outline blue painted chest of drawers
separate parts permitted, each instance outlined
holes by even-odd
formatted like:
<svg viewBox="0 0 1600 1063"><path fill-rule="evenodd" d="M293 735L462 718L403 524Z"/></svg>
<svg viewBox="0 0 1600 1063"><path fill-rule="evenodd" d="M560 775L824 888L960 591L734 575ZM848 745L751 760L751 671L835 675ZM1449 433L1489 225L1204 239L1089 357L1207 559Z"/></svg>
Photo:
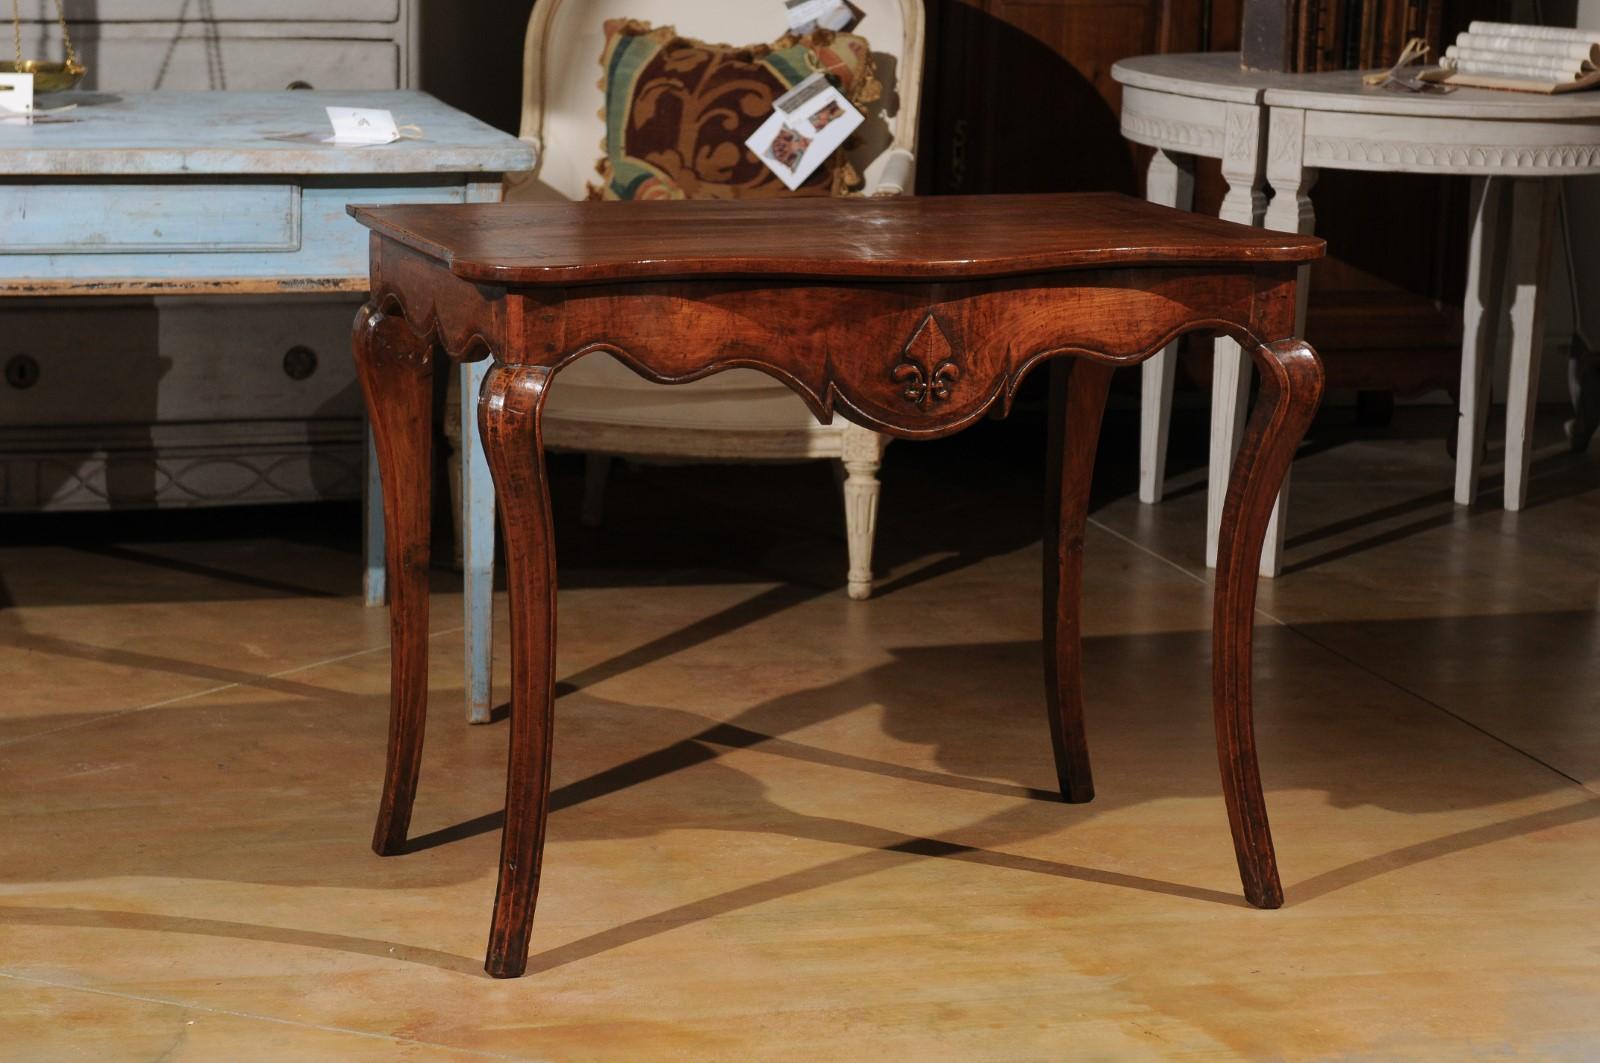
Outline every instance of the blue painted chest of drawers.
<svg viewBox="0 0 1600 1063"><path fill-rule="evenodd" d="M81 93L41 101L79 101L65 121L0 127L0 356L8 380L0 390L0 507L13 509L188 505L355 495L361 485L360 400L346 348L352 301L366 288L367 234L344 213L350 203L495 201L503 173L531 169L534 154L521 142L417 92L215 92ZM321 144L329 105L384 107L423 130L421 139L362 149Z"/></svg>

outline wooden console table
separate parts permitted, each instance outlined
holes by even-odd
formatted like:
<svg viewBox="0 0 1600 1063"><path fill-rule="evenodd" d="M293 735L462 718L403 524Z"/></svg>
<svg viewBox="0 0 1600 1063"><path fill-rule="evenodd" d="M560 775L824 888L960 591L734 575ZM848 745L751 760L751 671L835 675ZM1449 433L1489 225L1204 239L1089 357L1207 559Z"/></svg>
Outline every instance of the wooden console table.
<svg viewBox="0 0 1600 1063"><path fill-rule="evenodd" d="M742 365L786 382L824 421L837 412L874 430L912 439L948 435L1009 404L1023 376L1049 359L1065 358L1066 380L1053 409L1044 584L1046 703L1059 784L1067 802L1088 801L1093 792L1082 722L1079 619L1086 509L1101 419L1114 367L1140 363L1188 329L1216 330L1237 339L1263 373L1263 393L1235 462L1223 518L1214 610L1214 711L1224 791L1246 898L1259 907L1276 907L1282 900L1255 756L1251 712L1251 652L1256 569L1275 495L1321 395L1322 367L1309 347L1292 339L1297 269L1322 254L1322 241L1201 218L1113 194L896 199L353 208L353 216L372 229L371 301L356 322L353 347L375 434L384 489L392 611L391 717L386 771L373 845L381 855L403 852L420 767L427 694L429 411L436 354L454 363L492 359L479 402L481 432L500 502L510 602L512 707L506 819L486 968L495 977L518 976L525 968L544 841L552 744L556 573L540 421L548 391L563 366L596 351L612 354L649 379L674 384Z"/></svg>

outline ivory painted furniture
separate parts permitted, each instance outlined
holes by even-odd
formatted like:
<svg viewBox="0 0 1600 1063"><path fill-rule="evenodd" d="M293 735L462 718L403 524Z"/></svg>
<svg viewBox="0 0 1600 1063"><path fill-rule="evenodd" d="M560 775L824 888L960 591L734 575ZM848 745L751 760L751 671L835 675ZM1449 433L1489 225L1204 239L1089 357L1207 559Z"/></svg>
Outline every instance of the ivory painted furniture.
<svg viewBox="0 0 1600 1063"><path fill-rule="evenodd" d="M1471 505L1478 491L1496 341L1506 319L1510 327L1503 503L1507 510L1520 510L1526 504L1530 450L1544 335L1546 285L1560 177L1600 174L1600 93L1586 92L1551 95L1463 88L1444 96L1364 90L1357 72L1319 74L1262 93L1268 127L1267 180L1286 203L1269 208L1267 225L1311 233L1314 219L1309 192L1319 169L1471 175L1473 179L1454 496L1458 505Z"/></svg>
<svg viewBox="0 0 1600 1063"><path fill-rule="evenodd" d="M1148 196L1153 200L1187 207L1192 188L1190 159L1196 155L1221 158L1229 189L1223 215L1287 231L1312 233L1315 221L1310 191L1319 168L1474 176L1463 346L1455 498L1462 506L1473 503L1479 478L1496 338L1506 316L1511 330L1504 502L1509 510L1525 503L1528 454L1542 343L1543 293L1557 185L1551 178L1600 173L1600 93L1573 93L1553 96L1471 89L1441 95L1401 93L1361 86L1359 72L1344 71L1302 75L1240 71L1236 52L1139 57L1117 63L1112 74L1124 86L1123 135L1158 149L1151 163ZM1208 518L1208 563L1214 560L1215 530L1225 486L1219 474L1242 429L1249 376L1236 371L1241 359L1219 352L1214 379ZM1173 367L1168 357L1146 364L1143 384L1139 497L1148 503L1160 500ZM1264 551L1263 573L1276 572L1281 526ZM1374 223L1404 223L1384 216L1375 209ZM1307 287L1302 284L1300 327Z"/></svg>
<svg viewBox="0 0 1600 1063"><path fill-rule="evenodd" d="M80 93L73 123L0 126L0 352L43 314L63 312L71 328L33 334L46 368L26 390L68 393L88 425L108 406L127 401L130 376L122 362L149 355L156 339L127 326L140 318L134 297L179 297L216 331L202 338L224 346L234 360L199 378L205 400L194 403L194 417L223 422L260 416L264 405L248 362L281 359L285 312L324 313L326 295L367 291L366 231L345 214L348 204L461 203L499 200L502 173L530 168L533 153L521 142L418 92L296 92ZM247 494L256 477L284 476L282 469L254 469L229 452L194 447L151 475L171 476L187 491L219 496ZM315 142L328 129L325 106L382 107L424 130L424 139L368 148L338 148ZM384 584L382 522L369 520L367 582L369 601L383 602ZM70 450L62 459L36 455L29 490L41 491L40 479L82 476ZM473 494L478 523L493 522L493 500ZM9 396L0 407L0 426L26 416ZM298 141L270 139L265 134L303 132L315 137ZM371 491L369 513L381 505L378 490ZM90 486L114 497L114 483ZM207 300L230 314L207 314Z"/></svg>
<svg viewBox="0 0 1600 1063"><path fill-rule="evenodd" d="M0 337L0 364L8 371L0 389L0 510L82 510L141 507L182 507L359 497L362 488L365 445L359 389L343 348L359 296L337 294L320 297L125 297L70 311L48 303L12 308ZM72 42L89 68L84 88L99 92L210 89L277 92L295 84L329 90L398 90L414 85L417 4L408 0L146 0L66 0ZM64 54L54 0L20 0L23 54L58 59ZM97 403L83 405L75 383L107 369ZM0 55L11 56L10 5L0 0Z"/></svg>
<svg viewBox="0 0 1600 1063"><path fill-rule="evenodd" d="M1266 87L1295 75L1239 71L1237 53L1139 57L1114 63L1111 74L1123 87L1121 126L1124 137L1155 148L1147 175L1147 199L1188 211L1192 207L1195 157L1219 158L1227 189L1218 214L1225 220L1261 226L1268 206L1263 185L1265 128L1260 99ZM1242 350L1232 338L1222 337L1215 342L1212 387L1213 429L1209 450L1206 564L1215 567L1226 476L1242 430L1250 382ZM1162 498L1171 400L1176 366L1176 347L1170 347L1145 362L1142 368L1139 498L1153 504ZM1269 578L1278 574L1283 540L1281 501L1270 525L1260 571ZM1302 276L1300 310L1295 321L1296 335L1303 334L1304 280Z"/></svg>
<svg viewBox="0 0 1600 1063"><path fill-rule="evenodd" d="M544 456L546 403L583 358L607 353L653 383L682 383L719 372L756 368L785 384L821 422L839 414L872 430L912 439L948 435L1009 404L1024 375L1054 358L1062 372L1053 405L1044 579L1046 706L1061 794L1074 803L1094 796L1083 730L1079 631L1085 516L1101 420L1113 368L1143 362L1187 329L1221 330L1239 341L1262 372L1263 390L1236 458L1223 515L1214 609L1213 705L1224 791L1246 898L1264 908L1282 900L1253 745L1250 652L1259 555L1276 492L1321 395L1322 368L1311 348L1293 339L1297 270L1322 253L1321 240L1218 222L1109 193L1070 195L355 208L354 216L373 230L371 301L357 321L352 343L378 445L391 575L391 716L385 777L373 845L384 856L404 851L421 761L427 694L430 402L435 365L490 363L478 405L482 437L498 494L508 568L512 656L510 757L501 865L485 969L500 978L524 972L543 850L552 751L556 574ZM718 236L718 221L748 235L734 243Z"/></svg>
<svg viewBox="0 0 1600 1063"><path fill-rule="evenodd" d="M871 592L873 535L880 490L877 474L886 437L845 421L823 426L788 389L753 371L730 372L665 394L612 360L598 357L575 366L545 415L545 445L591 454L586 516L597 521L608 454L647 459L703 461L790 461L827 458L841 462L849 563L847 587L850 597L864 600ZM681 34L714 42L742 44L772 41L786 30L782 4L734 0L543 0L535 6L527 32L521 136L537 148L540 164L530 180L512 182L508 200L583 199L606 136L598 59L605 46L603 22L626 17L676 27ZM866 108L867 121L848 157L865 178L865 195L909 194L913 189L923 53L922 0L859 0L856 31L870 42L884 97Z"/></svg>

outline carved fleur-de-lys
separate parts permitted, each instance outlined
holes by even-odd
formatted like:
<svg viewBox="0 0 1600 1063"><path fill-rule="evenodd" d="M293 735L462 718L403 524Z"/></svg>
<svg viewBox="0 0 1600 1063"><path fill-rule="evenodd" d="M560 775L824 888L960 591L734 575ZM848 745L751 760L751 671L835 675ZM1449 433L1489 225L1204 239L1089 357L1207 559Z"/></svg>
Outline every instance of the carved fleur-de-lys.
<svg viewBox="0 0 1600 1063"><path fill-rule="evenodd" d="M892 379L901 386L902 397L924 409L932 402L942 402L950 399L953 386L960 377L962 371L956 361L956 352L935 316L929 313L923 320L901 353L901 360L891 370Z"/></svg>

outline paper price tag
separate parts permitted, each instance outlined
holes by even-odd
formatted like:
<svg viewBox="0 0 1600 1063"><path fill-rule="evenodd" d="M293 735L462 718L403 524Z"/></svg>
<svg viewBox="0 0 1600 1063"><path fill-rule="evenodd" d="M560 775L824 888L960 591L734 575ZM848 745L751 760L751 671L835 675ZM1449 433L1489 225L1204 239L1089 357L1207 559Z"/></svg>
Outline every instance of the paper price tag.
<svg viewBox="0 0 1600 1063"><path fill-rule="evenodd" d="M328 106L326 110L335 134L323 142L337 144L378 145L391 143L401 139L401 134L390 111L382 109L370 109Z"/></svg>
<svg viewBox="0 0 1600 1063"><path fill-rule="evenodd" d="M745 143L791 192L802 183L835 152L864 121L864 116L819 72L809 76L774 102L775 110Z"/></svg>
<svg viewBox="0 0 1600 1063"><path fill-rule="evenodd" d="M839 31L849 26L854 19L854 12L845 0L785 0L790 31L801 34L809 33L819 27L830 30Z"/></svg>
<svg viewBox="0 0 1600 1063"><path fill-rule="evenodd" d="M32 74L0 74L0 114L11 115L31 115L34 110L34 79Z"/></svg>

